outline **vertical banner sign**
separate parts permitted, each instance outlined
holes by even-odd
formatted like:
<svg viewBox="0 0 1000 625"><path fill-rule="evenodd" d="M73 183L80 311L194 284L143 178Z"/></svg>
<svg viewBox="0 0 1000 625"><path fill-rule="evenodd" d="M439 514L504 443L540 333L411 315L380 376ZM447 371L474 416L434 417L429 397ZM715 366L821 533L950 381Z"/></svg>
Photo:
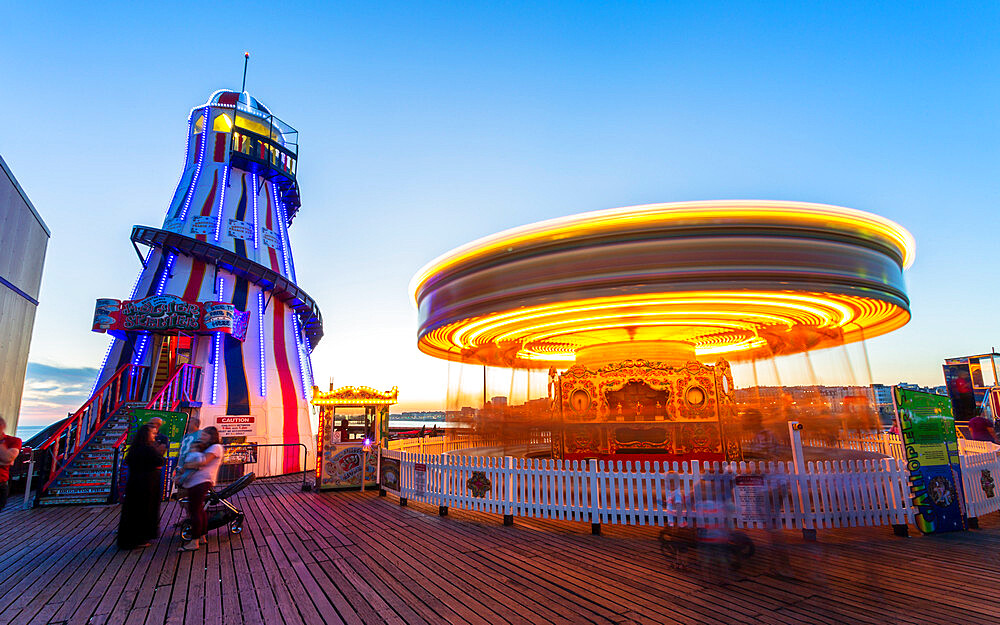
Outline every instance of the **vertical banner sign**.
<svg viewBox="0 0 1000 625"><path fill-rule="evenodd" d="M422 496L426 493L427 475L427 467L425 463L414 463L414 490L416 495Z"/></svg>
<svg viewBox="0 0 1000 625"><path fill-rule="evenodd" d="M965 530L962 505L962 490L961 469L959 463L956 431L949 398L935 394L894 387L894 398L899 429L906 454L912 504L915 510L915 523L923 534Z"/></svg>

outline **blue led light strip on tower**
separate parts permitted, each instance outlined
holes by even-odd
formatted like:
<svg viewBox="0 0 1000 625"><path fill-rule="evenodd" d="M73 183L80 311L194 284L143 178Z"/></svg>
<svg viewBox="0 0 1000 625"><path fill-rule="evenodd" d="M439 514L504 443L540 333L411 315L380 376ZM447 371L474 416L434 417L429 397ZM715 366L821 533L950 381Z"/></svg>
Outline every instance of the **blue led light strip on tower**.
<svg viewBox="0 0 1000 625"><path fill-rule="evenodd" d="M214 237L214 241L218 242L220 238L220 230L223 217L223 206L227 190L230 171L230 167L227 163L223 169L222 185L218 205L218 213Z"/></svg>
<svg viewBox="0 0 1000 625"><path fill-rule="evenodd" d="M297 346L297 352L300 371L300 376L303 387L303 397L308 399L308 392L311 386L304 364L305 359L303 349L301 334L301 330L297 314L293 312L293 325Z"/></svg>
<svg viewBox="0 0 1000 625"><path fill-rule="evenodd" d="M156 291L156 296L162 295L163 291L165 287L167 278L170 276L173 265L176 259L176 255L172 254L168 254L163 273L161 275Z"/></svg>
<svg viewBox="0 0 1000 625"><path fill-rule="evenodd" d="M259 345L260 367L260 394L262 397L266 396L267 390L267 378L265 348L265 334L264 330L265 316L265 305L263 291L258 291L257 295L258 305L258 325Z"/></svg>
<svg viewBox="0 0 1000 625"><path fill-rule="evenodd" d="M206 106L203 110L205 120L202 132L201 150L199 156L198 164L181 213L180 218L184 219L187 213L195 190L199 179L207 148L207 139L209 132L209 123L210 107Z"/></svg>
<svg viewBox="0 0 1000 625"><path fill-rule="evenodd" d="M211 404L217 404L219 371L221 363L220 361L221 355L220 355L222 340L221 332L214 332L212 348L213 350L213 380L211 398ZM217 301L224 301L223 296L223 278L219 275L217 287Z"/></svg>
<svg viewBox="0 0 1000 625"><path fill-rule="evenodd" d="M285 273L285 276L291 278L294 283L295 280L290 270L288 255L288 248L285 229L286 221L284 206L278 198L276 186L272 184L272 193L276 208L279 218L278 229L281 242Z"/></svg>
<svg viewBox="0 0 1000 625"><path fill-rule="evenodd" d="M136 365L140 364L142 360L146 346L148 342L150 334L147 332L143 332L142 335L139 347L136 350L133 358L131 364Z"/></svg>
<svg viewBox="0 0 1000 625"><path fill-rule="evenodd" d="M158 296L162 295L165 287L166 281L170 274L173 265L176 259L176 255L172 254L168 254L154 294ZM145 332L142 337L141 342L132 359L132 364L137 365L141 364L144 357L144 353L149 341L150 333Z"/></svg>
<svg viewBox="0 0 1000 625"><path fill-rule="evenodd" d="M254 237L253 241L255 250L259 248L259 238L258 215L258 188L257 175L252 173L253 197L253 221Z"/></svg>
<svg viewBox="0 0 1000 625"><path fill-rule="evenodd" d="M310 387L313 385L315 380L311 363L311 357L312 345L307 335L303 337L305 349L304 353L308 376L310 381Z"/></svg>

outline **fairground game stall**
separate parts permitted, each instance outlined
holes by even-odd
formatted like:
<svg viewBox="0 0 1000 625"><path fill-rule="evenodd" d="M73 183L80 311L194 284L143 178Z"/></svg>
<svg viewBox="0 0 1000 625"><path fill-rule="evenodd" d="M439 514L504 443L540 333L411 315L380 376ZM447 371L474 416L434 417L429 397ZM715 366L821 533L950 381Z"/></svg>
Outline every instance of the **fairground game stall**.
<svg viewBox="0 0 1000 625"><path fill-rule="evenodd" d="M364 489L366 484L375 484L377 477L378 447L388 439L389 407L397 402L399 390L395 387L385 393L368 387L356 387L348 386L323 392L314 386L312 403L319 409L318 448L316 472L318 490L357 488ZM362 482L362 467L364 467L364 479Z"/></svg>

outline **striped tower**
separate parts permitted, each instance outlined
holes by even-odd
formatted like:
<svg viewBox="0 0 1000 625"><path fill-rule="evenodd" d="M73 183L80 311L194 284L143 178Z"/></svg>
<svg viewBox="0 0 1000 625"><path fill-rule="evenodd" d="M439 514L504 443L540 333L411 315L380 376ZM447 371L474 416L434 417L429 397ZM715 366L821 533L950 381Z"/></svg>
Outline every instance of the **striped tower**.
<svg viewBox="0 0 1000 625"><path fill-rule="evenodd" d="M202 427L227 421L219 417L247 415L254 417L246 442L306 444L312 458L314 445L310 427L308 398L312 388L310 353L322 336L322 320L316 303L297 286L288 229L300 205L296 178L297 132L272 115L266 107L247 93L222 90L190 112L185 167L161 228L134 226L131 240L150 249L130 298L134 301L156 295L174 295L190 302L225 302L250 313L244 341L219 332L183 338L184 359L201 368L201 380L190 412L200 417ZM126 339L112 340L95 389L127 363L149 366L153 373L165 367L169 338L147 332L131 332ZM280 471L300 470L301 451L287 448ZM150 395L155 394L158 386L151 384Z"/></svg>

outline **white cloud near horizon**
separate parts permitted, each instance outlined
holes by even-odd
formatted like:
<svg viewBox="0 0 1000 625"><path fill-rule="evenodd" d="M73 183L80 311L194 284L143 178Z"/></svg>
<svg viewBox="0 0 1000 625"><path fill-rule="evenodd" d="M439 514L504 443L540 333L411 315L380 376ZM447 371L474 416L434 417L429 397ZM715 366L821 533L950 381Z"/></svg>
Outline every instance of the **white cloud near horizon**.
<svg viewBox="0 0 1000 625"><path fill-rule="evenodd" d="M21 425L36 426L49 424L77 410L89 397L98 369L93 367L62 367L32 362L28 362L24 388L18 422Z"/></svg>

